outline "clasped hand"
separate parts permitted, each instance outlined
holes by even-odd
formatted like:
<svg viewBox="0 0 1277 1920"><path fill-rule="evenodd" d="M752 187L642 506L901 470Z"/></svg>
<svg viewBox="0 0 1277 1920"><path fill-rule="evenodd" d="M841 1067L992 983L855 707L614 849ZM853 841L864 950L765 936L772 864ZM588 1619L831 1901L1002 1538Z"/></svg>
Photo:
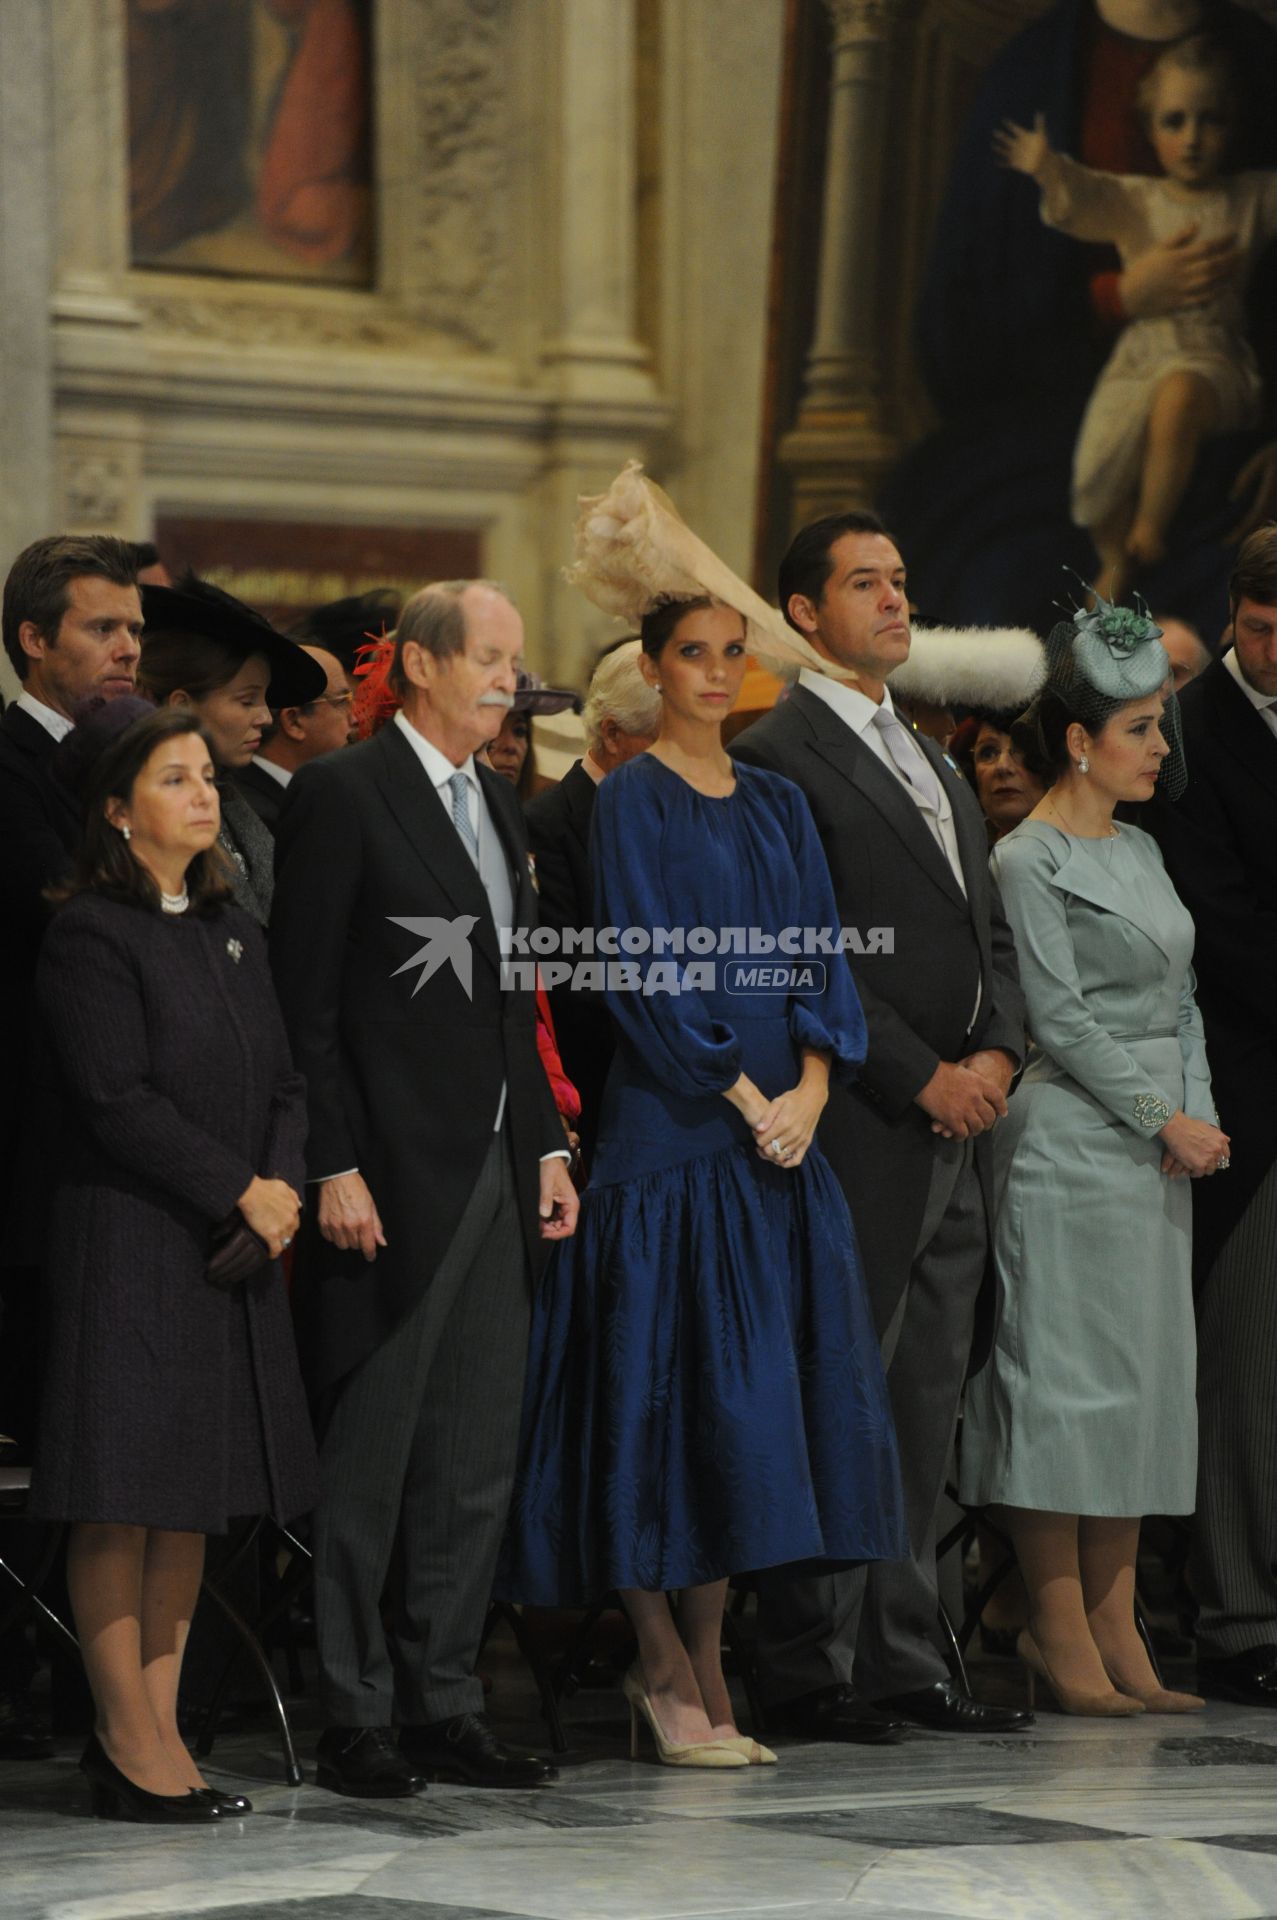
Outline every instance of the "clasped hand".
<svg viewBox="0 0 1277 1920"><path fill-rule="evenodd" d="M1009 1055L995 1049L978 1051L957 1062L940 1062L930 1080L915 1097L916 1102L931 1119L931 1131L943 1138L965 1140L986 1130L1007 1113L1007 1091L1015 1069Z"/></svg>
<svg viewBox="0 0 1277 1920"><path fill-rule="evenodd" d="M280 1179L255 1177L236 1204L246 1224L267 1244L272 1259L277 1258L294 1237L300 1220L301 1199L288 1183Z"/></svg>
<svg viewBox="0 0 1277 1920"><path fill-rule="evenodd" d="M1164 1147L1160 1169L1171 1178L1207 1178L1220 1170L1220 1161L1228 1159L1230 1139L1218 1126L1193 1118L1179 1110L1161 1130L1159 1137Z"/></svg>
<svg viewBox="0 0 1277 1920"><path fill-rule="evenodd" d="M828 1099L827 1084L814 1079L805 1079L798 1085L769 1102L750 1122L758 1155L772 1165L792 1170L799 1166L812 1143L819 1120Z"/></svg>

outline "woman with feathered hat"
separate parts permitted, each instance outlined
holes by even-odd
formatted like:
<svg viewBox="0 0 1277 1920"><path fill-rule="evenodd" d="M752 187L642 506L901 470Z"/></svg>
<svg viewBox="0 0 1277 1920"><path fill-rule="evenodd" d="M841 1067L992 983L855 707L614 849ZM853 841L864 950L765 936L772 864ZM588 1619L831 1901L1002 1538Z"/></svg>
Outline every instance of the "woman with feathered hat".
<svg viewBox="0 0 1277 1920"><path fill-rule="evenodd" d="M721 1616L729 1576L769 1565L898 1557L904 1550L897 1458L885 1383L845 1201L814 1139L831 1073L853 1075L866 1046L862 1012L843 957L792 961L801 928L837 929L830 875L805 801L789 781L730 761L720 733L745 674L746 653L791 661L803 643L689 533L662 494L631 467L601 499L583 503L573 578L598 604L641 625L643 673L662 698L657 742L600 786L592 829L597 929L616 928L622 954L643 954L607 995L619 1035L578 1235L547 1276L535 1305L522 1448L501 1590L530 1603L576 1605L619 1590L639 1637L639 1661L625 1681L635 1735L641 1715L665 1764L736 1768L776 1757L737 1732L720 1662ZM759 933L773 966L740 955L740 931Z"/></svg>

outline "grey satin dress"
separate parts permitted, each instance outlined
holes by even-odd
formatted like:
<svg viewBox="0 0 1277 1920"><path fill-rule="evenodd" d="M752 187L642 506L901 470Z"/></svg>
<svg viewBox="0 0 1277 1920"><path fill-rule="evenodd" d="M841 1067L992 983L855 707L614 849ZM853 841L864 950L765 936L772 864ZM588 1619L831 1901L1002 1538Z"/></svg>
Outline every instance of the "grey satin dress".
<svg viewBox="0 0 1277 1920"><path fill-rule="evenodd" d="M1176 1108L1213 1123L1215 1114L1191 966L1195 927L1165 873L1155 841L1125 824L1116 838L1090 841L1030 819L997 844L991 860L1016 943L1034 1049L994 1137L997 1204L993 1244L1005 1302L992 1359L968 1386L960 1480L963 1501L1110 1517L1193 1511L1196 1473L1196 1346L1190 1270L1192 1198L1189 1181L1162 1174L1159 1130Z"/></svg>

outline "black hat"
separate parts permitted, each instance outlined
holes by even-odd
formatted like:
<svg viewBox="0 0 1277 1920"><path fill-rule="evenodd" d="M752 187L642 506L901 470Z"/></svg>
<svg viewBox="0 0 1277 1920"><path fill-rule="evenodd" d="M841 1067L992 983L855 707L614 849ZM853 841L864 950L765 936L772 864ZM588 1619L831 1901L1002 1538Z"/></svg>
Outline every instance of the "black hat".
<svg viewBox="0 0 1277 1920"><path fill-rule="evenodd" d="M580 712L583 704L581 696L572 689L545 684L535 673L519 668L513 704L514 710L533 715L547 715L560 713L570 708L575 712Z"/></svg>
<svg viewBox="0 0 1277 1920"><path fill-rule="evenodd" d="M323 696L328 680L323 666L306 654L298 644L276 631L260 613L224 591L188 572L174 588L144 584L141 589L144 624L143 647L149 634L161 631L190 634L211 639L248 659L253 653L266 656L271 671L266 703L274 710L305 705Z"/></svg>
<svg viewBox="0 0 1277 1920"><path fill-rule="evenodd" d="M291 633L295 640L327 650L338 658L347 672L353 672L359 650L396 627L402 604L401 594L387 587L348 597L313 608L292 626Z"/></svg>

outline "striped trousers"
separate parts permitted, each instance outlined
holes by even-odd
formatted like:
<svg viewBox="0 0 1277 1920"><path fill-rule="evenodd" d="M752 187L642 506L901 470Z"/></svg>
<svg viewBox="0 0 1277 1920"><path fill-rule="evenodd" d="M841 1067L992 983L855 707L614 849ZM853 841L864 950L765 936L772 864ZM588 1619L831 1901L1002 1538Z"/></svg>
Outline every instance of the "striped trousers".
<svg viewBox="0 0 1277 1920"><path fill-rule="evenodd" d="M1196 1519L1188 1575L1200 1606L1197 1634L1200 1654L1208 1658L1223 1658L1277 1641L1277 1163L1269 1171L1212 1268L1203 1296L1198 1343L1199 1464Z"/></svg>
<svg viewBox="0 0 1277 1920"><path fill-rule="evenodd" d="M530 1316L530 1288L508 1139L504 1128L495 1137L450 1247L413 1310L344 1382L323 1434L320 1449L320 1494L314 1521L314 1570L321 1698L326 1724L347 1726L422 1725L483 1707L475 1663L512 1487L520 1420Z"/></svg>

